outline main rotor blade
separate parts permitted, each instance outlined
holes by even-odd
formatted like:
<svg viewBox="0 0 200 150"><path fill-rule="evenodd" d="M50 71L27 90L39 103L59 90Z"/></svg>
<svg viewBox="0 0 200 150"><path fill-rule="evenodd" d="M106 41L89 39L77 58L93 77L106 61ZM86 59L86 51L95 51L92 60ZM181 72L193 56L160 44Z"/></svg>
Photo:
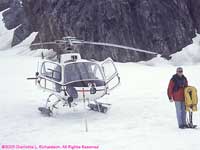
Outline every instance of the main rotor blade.
<svg viewBox="0 0 200 150"><path fill-rule="evenodd" d="M98 42L94 42L79 40L74 37L64 37L63 40L58 40L51 42L44 42L34 43L30 45L26 45L29 46L37 46L42 45L40 46L45 45L56 45L69 44L71 46L78 44L78 45L81 44L87 44L94 45L105 46L119 48L128 50L132 50L133 51L145 53L155 55L161 55L158 53L149 51L136 48L126 46L115 44L108 43ZM26 46L24 45L20 45L19 47ZM18 47L17 45L16 48Z"/></svg>
<svg viewBox="0 0 200 150"><path fill-rule="evenodd" d="M96 42L82 41L83 44L90 44L95 45L106 46L120 48L134 51L146 53L156 55L161 55L159 53L153 52L148 51L140 49L130 47L121 45L113 44L108 43Z"/></svg>
<svg viewBox="0 0 200 150"><path fill-rule="evenodd" d="M55 42L45 42L43 43L37 43L31 44L31 46L35 46L44 45L57 44L59 43Z"/></svg>

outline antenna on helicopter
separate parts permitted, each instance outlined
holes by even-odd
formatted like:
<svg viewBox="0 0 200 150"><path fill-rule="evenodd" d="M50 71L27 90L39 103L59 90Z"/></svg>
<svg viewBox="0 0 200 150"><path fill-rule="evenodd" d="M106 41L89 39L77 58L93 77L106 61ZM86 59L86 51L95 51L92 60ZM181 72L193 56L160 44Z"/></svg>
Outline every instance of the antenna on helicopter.
<svg viewBox="0 0 200 150"><path fill-rule="evenodd" d="M42 59L44 59L44 53L42 51L41 54Z"/></svg>

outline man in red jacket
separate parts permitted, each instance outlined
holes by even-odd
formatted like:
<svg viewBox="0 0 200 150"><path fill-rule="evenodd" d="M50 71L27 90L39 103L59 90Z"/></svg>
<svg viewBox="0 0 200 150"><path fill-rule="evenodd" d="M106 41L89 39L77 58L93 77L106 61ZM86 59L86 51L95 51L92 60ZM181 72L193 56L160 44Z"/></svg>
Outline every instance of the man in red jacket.
<svg viewBox="0 0 200 150"><path fill-rule="evenodd" d="M186 78L183 74L183 68L179 67L178 67L176 71L176 73L171 79L169 83L168 90L168 95L170 102L175 102L176 112L177 119L179 128L182 129L186 128L188 127L186 121L186 115L184 99L184 88L188 86L188 82Z"/></svg>

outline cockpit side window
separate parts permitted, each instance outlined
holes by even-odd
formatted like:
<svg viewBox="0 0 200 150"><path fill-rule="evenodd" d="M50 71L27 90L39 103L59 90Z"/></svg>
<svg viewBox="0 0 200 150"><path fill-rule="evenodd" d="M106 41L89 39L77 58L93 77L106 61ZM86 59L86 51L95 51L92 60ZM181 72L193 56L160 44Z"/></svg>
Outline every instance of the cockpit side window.
<svg viewBox="0 0 200 150"><path fill-rule="evenodd" d="M61 66L57 64L49 62L46 62L42 64L41 74L47 78L51 79L52 80L56 80L54 81L60 82L61 80Z"/></svg>
<svg viewBox="0 0 200 150"><path fill-rule="evenodd" d="M103 80L103 75L101 71L99 66L95 64L94 64L92 65L91 66L91 70L94 76L94 78L98 79Z"/></svg>

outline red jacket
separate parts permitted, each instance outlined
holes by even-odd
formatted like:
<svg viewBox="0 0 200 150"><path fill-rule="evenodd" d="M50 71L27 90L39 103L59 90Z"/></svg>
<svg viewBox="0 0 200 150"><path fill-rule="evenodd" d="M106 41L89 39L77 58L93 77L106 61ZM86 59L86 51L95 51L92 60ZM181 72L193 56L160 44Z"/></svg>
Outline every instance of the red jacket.
<svg viewBox="0 0 200 150"><path fill-rule="evenodd" d="M169 99L173 98L174 101L184 101L184 89L187 85L188 87L188 82L186 78L183 76L184 84L180 85L177 87L176 83L177 84L175 80L174 81L174 76L176 76L175 74L170 81L169 83L167 92ZM177 88L177 90L174 89Z"/></svg>

